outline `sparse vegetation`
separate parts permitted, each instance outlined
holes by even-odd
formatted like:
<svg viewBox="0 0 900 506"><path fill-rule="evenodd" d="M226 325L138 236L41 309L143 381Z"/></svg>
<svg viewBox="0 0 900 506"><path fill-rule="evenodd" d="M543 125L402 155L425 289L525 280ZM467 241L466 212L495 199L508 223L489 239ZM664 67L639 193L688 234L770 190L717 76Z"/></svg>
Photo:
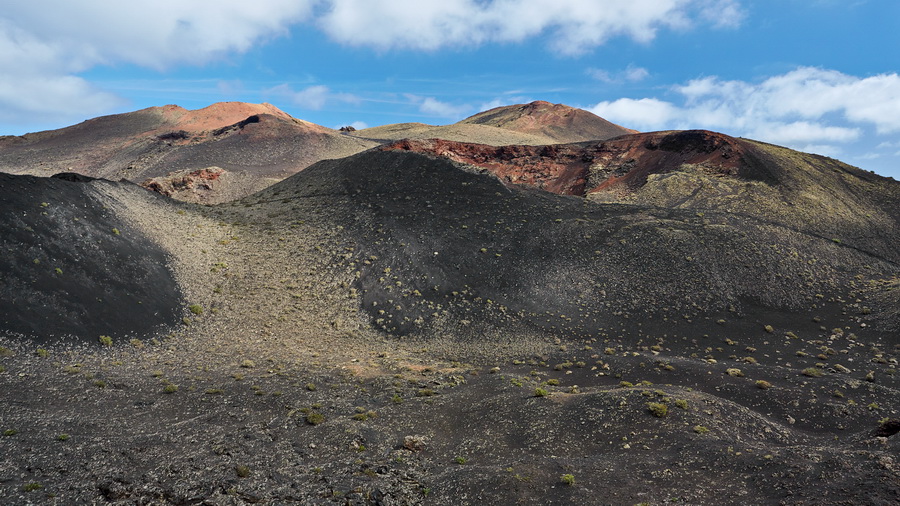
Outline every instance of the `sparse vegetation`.
<svg viewBox="0 0 900 506"><path fill-rule="evenodd" d="M563 474L560 479L560 480L564 485L569 486L574 486L575 484L575 476L572 474Z"/></svg>

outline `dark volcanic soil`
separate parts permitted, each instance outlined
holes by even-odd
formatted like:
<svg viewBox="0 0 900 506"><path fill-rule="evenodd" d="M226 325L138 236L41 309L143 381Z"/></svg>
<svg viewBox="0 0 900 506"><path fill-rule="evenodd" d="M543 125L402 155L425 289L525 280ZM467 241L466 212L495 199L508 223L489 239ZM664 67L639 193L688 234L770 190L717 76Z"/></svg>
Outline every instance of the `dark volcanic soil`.
<svg viewBox="0 0 900 506"><path fill-rule="evenodd" d="M0 496L10 503L227 504L895 504L900 498L898 352L897 263L889 255L895 240L890 183L874 179L870 201L857 196L854 182L841 194L854 211L804 228L717 206L698 208L598 201L508 184L485 169L408 151L376 151L319 163L253 196L220 206L174 205L135 186L10 178L12 185L32 184L26 198L9 202L10 221L40 204L29 196L69 190L75 203L101 189L108 214L90 215L94 241L114 226L128 240L135 229L165 253L181 294L183 325L140 341L103 346L87 333L80 344L38 341L0 332ZM815 230L851 222L865 205L885 226L884 237L861 240L843 228L840 242ZM782 165L769 165L770 180L748 182L785 192ZM56 230L78 213L43 216ZM17 232L15 249L34 247L33 237ZM8 270L25 272L31 255L17 259ZM844 182L857 175L846 171L834 176Z"/></svg>
<svg viewBox="0 0 900 506"><path fill-rule="evenodd" d="M40 342L71 335L90 340L105 335L119 337L149 335L180 319L181 299L179 288L167 266L166 253L140 230L131 226L106 205L105 192L120 184L69 174L48 178L0 174L0 293L4 294L0 308L0 328L7 332L25 334Z"/></svg>

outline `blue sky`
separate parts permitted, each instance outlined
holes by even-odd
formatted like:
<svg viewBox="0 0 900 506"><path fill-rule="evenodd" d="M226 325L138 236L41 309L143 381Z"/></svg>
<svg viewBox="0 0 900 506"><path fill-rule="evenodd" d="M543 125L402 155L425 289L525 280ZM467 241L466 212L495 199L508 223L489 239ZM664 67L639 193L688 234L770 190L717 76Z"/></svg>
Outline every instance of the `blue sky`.
<svg viewBox="0 0 900 506"><path fill-rule="evenodd" d="M900 2L889 0L261 0L158 0L152 3L105 0L56 1L34 0L7 4L0 13L0 134L20 134L70 125L92 117L173 103L194 110L218 101L269 102L299 118L332 127L350 124L360 127L407 121L448 124L490 107L541 99L588 109L621 125L642 130L705 128L830 156L900 180Z"/></svg>

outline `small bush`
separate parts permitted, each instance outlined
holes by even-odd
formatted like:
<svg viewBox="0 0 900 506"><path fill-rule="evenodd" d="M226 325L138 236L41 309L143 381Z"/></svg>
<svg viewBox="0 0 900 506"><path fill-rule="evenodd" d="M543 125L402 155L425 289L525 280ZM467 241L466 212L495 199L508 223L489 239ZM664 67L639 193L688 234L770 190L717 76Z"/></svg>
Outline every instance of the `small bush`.
<svg viewBox="0 0 900 506"><path fill-rule="evenodd" d="M457 456L454 460L456 463L462 465L467 463L467 459L466 458L461 456Z"/></svg>
<svg viewBox="0 0 900 506"><path fill-rule="evenodd" d="M697 425L693 427L694 432L698 434L705 434L709 432L709 429L706 427L701 425Z"/></svg>
<svg viewBox="0 0 900 506"><path fill-rule="evenodd" d="M824 375L823 371L815 367L808 367L802 371L803 376L814 377L821 377Z"/></svg>
<svg viewBox="0 0 900 506"><path fill-rule="evenodd" d="M668 412L668 408L666 404L660 403L648 403L647 406L650 413L657 418L661 418L667 416Z"/></svg>
<svg viewBox="0 0 900 506"><path fill-rule="evenodd" d="M173 384L166 384L163 389L162 392L166 394L172 394L178 391L178 386Z"/></svg>
<svg viewBox="0 0 900 506"><path fill-rule="evenodd" d="M3 436L7 436L7 437L16 435L19 432L15 429L7 429L3 432Z"/></svg>
<svg viewBox="0 0 900 506"><path fill-rule="evenodd" d="M250 476L250 470L248 466L244 465L239 465L235 467L235 469L236 475L241 478L245 478Z"/></svg>
<svg viewBox="0 0 900 506"><path fill-rule="evenodd" d="M562 483L566 485L567 486L573 486L575 483L575 479L574 475L570 474L563 474L560 479Z"/></svg>
<svg viewBox="0 0 900 506"><path fill-rule="evenodd" d="M49 356L49 351L45 349L39 347L36 351L36 355L42 358L45 358Z"/></svg>
<svg viewBox="0 0 900 506"><path fill-rule="evenodd" d="M311 412L306 415L305 419L307 423L314 426L323 423L325 420L325 416L320 413L315 412Z"/></svg>
<svg viewBox="0 0 900 506"><path fill-rule="evenodd" d="M22 486L23 491L28 492L36 491L44 488L41 484L34 482L30 482Z"/></svg>
<svg viewBox="0 0 900 506"><path fill-rule="evenodd" d="M674 401L675 406L683 410L688 410L688 401L684 399L678 399Z"/></svg>
<svg viewBox="0 0 900 506"><path fill-rule="evenodd" d="M724 372L728 375L734 377L743 377L744 375L742 371L740 369L736 368L729 368Z"/></svg>
<svg viewBox="0 0 900 506"><path fill-rule="evenodd" d="M316 391L317 389L316 385L313 383L307 383L305 387L307 391Z"/></svg>
<svg viewBox="0 0 900 506"><path fill-rule="evenodd" d="M99 343L104 346L112 346L113 342L112 338L110 336L102 335L98 338Z"/></svg>
<svg viewBox="0 0 900 506"><path fill-rule="evenodd" d="M191 311L190 312L196 315L202 315L204 311L202 306L198 304L192 304L187 308Z"/></svg>
<svg viewBox="0 0 900 506"><path fill-rule="evenodd" d="M63 433L61 434L59 434L56 439L59 441L67 441L70 439L70 435Z"/></svg>
<svg viewBox="0 0 900 506"><path fill-rule="evenodd" d="M544 389L539 387L535 389L534 394L535 397L544 397L550 394L549 393L546 389Z"/></svg>
<svg viewBox="0 0 900 506"><path fill-rule="evenodd" d="M755 382L755 385L760 389L766 390L772 387L772 385L770 382L763 380L759 380Z"/></svg>

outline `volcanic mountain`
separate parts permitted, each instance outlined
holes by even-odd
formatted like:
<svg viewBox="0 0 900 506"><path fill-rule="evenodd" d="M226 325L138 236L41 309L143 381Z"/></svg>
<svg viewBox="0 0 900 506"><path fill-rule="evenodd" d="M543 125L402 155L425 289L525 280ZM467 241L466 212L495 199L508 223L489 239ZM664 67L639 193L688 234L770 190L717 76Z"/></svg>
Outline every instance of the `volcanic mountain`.
<svg viewBox="0 0 900 506"><path fill-rule="evenodd" d="M524 133L543 135L552 139L557 143L568 143L581 141L602 140L638 132L612 123L587 111L560 104L554 104L544 101L535 101L530 103L499 107L476 114L459 122L461 124L475 124L491 126Z"/></svg>
<svg viewBox="0 0 900 506"><path fill-rule="evenodd" d="M704 131L629 134L609 140L529 147L410 140L316 163L252 195L214 206L179 202L135 185L67 174L54 178L4 174L0 181L0 467L0 495L10 503L83 503L534 504L739 503L892 504L900 494L900 374L896 374L900 349L900 184L832 160Z"/></svg>
<svg viewBox="0 0 900 506"><path fill-rule="evenodd" d="M895 204L900 198L900 186L894 181L826 157L798 152L768 144L700 130L633 134L601 142L540 146L493 146L437 140L404 140L384 146L379 149L414 151L438 156L484 168L507 184L524 185L563 195L578 195L594 202L623 203L665 208L692 210L700 214L712 211L747 216L831 240L846 247L859 249L894 262L900 262L900 250L894 240L900 233L900 209Z"/></svg>
<svg viewBox="0 0 900 506"><path fill-rule="evenodd" d="M637 132L612 123L587 111L560 104L553 104L543 101L536 101L528 104L519 104L495 108L475 115L450 125L436 126L419 123L403 123L370 128L353 132L354 136L385 141L408 139L429 139L434 138L462 142L474 142L496 146L511 145L542 145L604 139Z"/></svg>
<svg viewBox="0 0 900 506"><path fill-rule="evenodd" d="M253 104L227 102L192 111L173 105L154 107L133 112L97 118L63 129L24 135L0 137L0 172L46 176L61 172L76 172L87 176L143 182L184 200L214 203L241 197L270 185L322 159L343 157L371 147L378 143L343 135L337 131L294 118L270 104Z"/></svg>

